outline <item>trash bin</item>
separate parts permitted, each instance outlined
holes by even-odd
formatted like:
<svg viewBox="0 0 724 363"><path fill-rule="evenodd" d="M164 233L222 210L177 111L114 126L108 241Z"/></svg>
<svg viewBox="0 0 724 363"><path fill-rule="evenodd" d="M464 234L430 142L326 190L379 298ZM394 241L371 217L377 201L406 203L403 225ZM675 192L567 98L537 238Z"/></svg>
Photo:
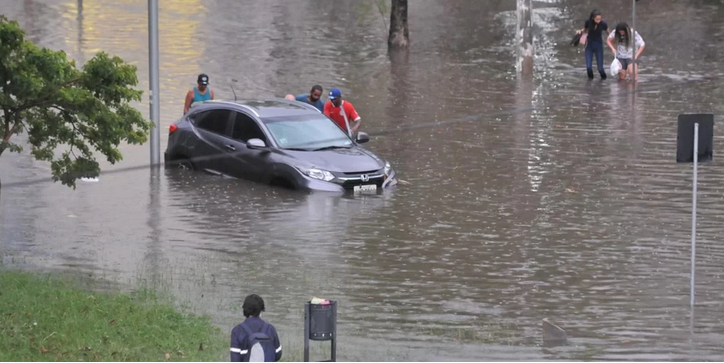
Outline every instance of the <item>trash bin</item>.
<svg viewBox="0 0 724 363"><path fill-rule="evenodd" d="M309 318L310 330L309 339L317 341L327 341L333 339L336 334L336 322L337 302L331 300L329 304L309 304Z"/></svg>
<svg viewBox="0 0 724 363"><path fill-rule="evenodd" d="M311 301L305 303L305 315L304 313L305 323L304 350L304 362L309 362L309 340L320 341L331 341L331 362L336 362L336 329L337 301L330 301L324 304L312 304Z"/></svg>

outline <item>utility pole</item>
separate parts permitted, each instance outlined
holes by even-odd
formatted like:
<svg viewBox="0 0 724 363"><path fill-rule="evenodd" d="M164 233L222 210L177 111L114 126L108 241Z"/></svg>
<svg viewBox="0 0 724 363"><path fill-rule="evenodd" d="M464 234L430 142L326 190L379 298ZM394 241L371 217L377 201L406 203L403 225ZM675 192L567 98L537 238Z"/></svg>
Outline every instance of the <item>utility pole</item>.
<svg viewBox="0 0 724 363"><path fill-rule="evenodd" d="M528 75L533 74L533 60L535 51L533 44L532 22L533 0L517 0L517 24L516 33L517 55L516 68L517 72Z"/></svg>
<svg viewBox="0 0 724 363"><path fill-rule="evenodd" d="M148 0L149 46L149 80L150 92L149 96L150 104L150 116L154 126L151 131L150 144L150 157L151 165L160 165L160 108L159 85L159 57L158 16L158 0Z"/></svg>
<svg viewBox="0 0 724 363"><path fill-rule="evenodd" d="M636 37L635 35L637 31L636 26L636 2L639 0L632 0L633 5L632 6L632 22L633 34L630 35L633 39L633 57L635 58L637 50ZM635 85L638 72L638 63L636 58L634 61L634 76L632 81Z"/></svg>

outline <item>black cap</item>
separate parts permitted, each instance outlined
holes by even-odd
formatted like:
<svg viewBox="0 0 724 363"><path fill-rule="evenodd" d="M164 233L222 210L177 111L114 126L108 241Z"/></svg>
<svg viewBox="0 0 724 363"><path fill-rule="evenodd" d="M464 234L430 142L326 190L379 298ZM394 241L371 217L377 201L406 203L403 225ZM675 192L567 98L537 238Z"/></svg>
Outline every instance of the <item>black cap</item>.
<svg viewBox="0 0 724 363"><path fill-rule="evenodd" d="M208 85L209 83L209 77L205 74L201 74L198 76L197 83L199 84Z"/></svg>

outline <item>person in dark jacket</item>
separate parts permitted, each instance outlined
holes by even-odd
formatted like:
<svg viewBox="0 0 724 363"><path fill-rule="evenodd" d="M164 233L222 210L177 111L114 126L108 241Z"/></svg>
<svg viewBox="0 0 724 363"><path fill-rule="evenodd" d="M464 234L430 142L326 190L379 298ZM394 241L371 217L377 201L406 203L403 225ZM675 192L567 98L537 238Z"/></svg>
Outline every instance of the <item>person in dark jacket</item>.
<svg viewBox="0 0 724 363"><path fill-rule="evenodd" d="M608 38L609 32L608 24L603 20L601 11L594 9L590 15L589 19L585 21L584 28L577 31L577 34L587 33L586 42L585 55L587 72L589 79L593 79L594 75L592 67L593 57L595 53L598 71L602 79L606 79L607 77L604 67L604 54L603 31Z"/></svg>
<svg viewBox="0 0 724 363"><path fill-rule="evenodd" d="M259 295L253 294L246 297L242 307L243 313L246 320L233 328L231 334L231 345L230 352L231 362L240 362L249 361L251 348L249 345L249 331L253 334L262 333L269 337L271 341L270 348L274 350L274 362L279 361L282 356L282 347L276 330L273 325L266 322L260 318L261 312L265 311L264 301Z"/></svg>

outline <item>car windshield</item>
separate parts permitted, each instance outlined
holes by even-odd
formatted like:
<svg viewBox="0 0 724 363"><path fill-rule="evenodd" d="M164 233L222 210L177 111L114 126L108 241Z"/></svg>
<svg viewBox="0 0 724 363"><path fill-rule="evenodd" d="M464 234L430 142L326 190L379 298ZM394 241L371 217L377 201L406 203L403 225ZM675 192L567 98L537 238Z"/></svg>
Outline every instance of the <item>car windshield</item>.
<svg viewBox="0 0 724 363"><path fill-rule="evenodd" d="M352 147L353 142L333 121L321 115L312 115L314 116L294 117L277 117L264 120L267 127L280 148L287 149L293 149L310 151L322 149L343 148L348 148Z"/></svg>

